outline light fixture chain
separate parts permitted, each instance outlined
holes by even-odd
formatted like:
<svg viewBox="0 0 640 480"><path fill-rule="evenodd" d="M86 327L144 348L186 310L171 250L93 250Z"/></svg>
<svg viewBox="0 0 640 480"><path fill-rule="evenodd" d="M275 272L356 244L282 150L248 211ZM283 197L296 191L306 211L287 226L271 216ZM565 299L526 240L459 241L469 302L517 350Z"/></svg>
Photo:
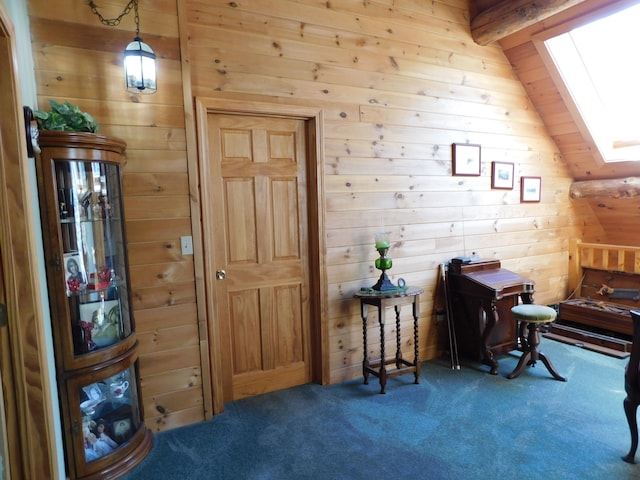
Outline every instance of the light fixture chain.
<svg viewBox="0 0 640 480"><path fill-rule="evenodd" d="M122 18L129 14L133 9L136 29L136 35L132 42L127 45L124 52L124 66L127 91L134 93L156 93L156 56L150 46L143 42L140 36L138 0L128 0L127 4L120 15L114 18L107 19L100 13L94 0L87 0L87 4L103 25L112 26L118 26L121 22Z"/></svg>
<svg viewBox="0 0 640 480"><path fill-rule="evenodd" d="M138 4L138 0L132 0L134 3L134 16L136 28L136 37L139 37L139 29L140 31L139 24L139 19Z"/></svg>
<svg viewBox="0 0 640 480"><path fill-rule="evenodd" d="M123 17L127 15L131 10L135 8L136 35L140 34L139 33L139 27L138 4L138 0L131 0L125 7L122 13L118 16L114 18L110 19L105 18L98 12L97 7L93 0L88 0L88 3L93 13L98 16L102 24L109 26L115 26L119 25Z"/></svg>

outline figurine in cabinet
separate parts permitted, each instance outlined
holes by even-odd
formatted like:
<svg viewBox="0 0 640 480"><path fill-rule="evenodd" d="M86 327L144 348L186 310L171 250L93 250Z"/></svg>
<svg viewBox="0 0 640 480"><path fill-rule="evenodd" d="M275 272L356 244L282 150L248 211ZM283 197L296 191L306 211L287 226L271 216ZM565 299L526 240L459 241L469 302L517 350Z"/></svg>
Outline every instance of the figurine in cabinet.
<svg viewBox="0 0 640 480"><path fill-rule="evenodd" d="M101 457L94 448L94 444L96 439L95 435L92 433L89 427L91 421L83 421L83 425L82 429L83 433L83 437L84 453L86 462L88 463Z"/></svg>
<svg viewBox="0 0 640 480"><path fill-rule="evenodd" d="M91 442L94 452L100 457L112 452L119 446L106 432L106 422L103 418L95 422L91 420L89 434L91 437Z"/></svg>

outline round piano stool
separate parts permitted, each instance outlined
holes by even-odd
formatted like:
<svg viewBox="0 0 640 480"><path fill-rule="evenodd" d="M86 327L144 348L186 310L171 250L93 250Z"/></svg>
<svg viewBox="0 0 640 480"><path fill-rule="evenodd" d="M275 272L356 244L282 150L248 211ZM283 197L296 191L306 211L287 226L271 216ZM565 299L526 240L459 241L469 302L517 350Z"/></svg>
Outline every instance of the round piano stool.
<svg viewBox="0 0 640 480"><path fill-rule="evenodd" d="M537 349L540 343L539 326L545 324L553 322L556 318L556 311L552 308L547 306L531 304L520 304L512 308L511 311L516 322L520 324L519 330L520 349L523 353L519 360L517 365L513 371L506 377L512 379L520 375L526 366L534 366L538 360L541 360L553 377L558 380L563 381L567 381L556 370L548 358L541 352ZM528 329L528 334L525 338L525 329Z"/></svg>

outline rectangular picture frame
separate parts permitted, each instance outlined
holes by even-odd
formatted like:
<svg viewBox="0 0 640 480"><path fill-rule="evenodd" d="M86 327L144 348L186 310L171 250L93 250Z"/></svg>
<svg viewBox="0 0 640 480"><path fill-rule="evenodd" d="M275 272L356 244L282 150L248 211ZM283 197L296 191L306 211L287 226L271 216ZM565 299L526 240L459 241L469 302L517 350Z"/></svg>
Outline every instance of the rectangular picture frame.
<svg viewBox="0 0 640 480"><path fill-rule="evenodd" d="M520 195L522 203L536 202L540 202L541 198L541 177L529 176L522 176L521 179L521 190Z"/></svg>
<svg viewBox="0 0 640 480"><path fill-rule="evenodd" d="M121 321L120 302L117 300L106 300L81 304L79 306L80 320L90 325L93 324L91 331L91 341L95 344L94 347L102 348L114 344L120 340L120 325Z"/></svg>
<svg viewBox="0 0 640 480"><path fill-rule="evenodd" d="M68 253L64 253L63 258L63 266L65 274L66 292L68 296L79 293L86 284L87 282L87 277L82 257L79 252L70 252Z"/></svg>
<svg viewBox="0 0 640 480"><path fill-rule="evenodd" d="M457 176L480 176L481 172L481 145L477 144L466 144L452 143L452 175Z"/></svg>
<svg viewBox="0 0 640 480"><path fill-rule="evenodd" d="M491 189L513 189L514 185L514 163L495 161L492 162L491 185Z"/></svg>
<svg viewBox="0 0 640 480"><path fill-rule="evenodd" d="M123 444L133 436L134 430L133 420L131 415L124 414L124 415L121 414L109 419L110 423L110 427L113 439L119 444Z"/></svg>

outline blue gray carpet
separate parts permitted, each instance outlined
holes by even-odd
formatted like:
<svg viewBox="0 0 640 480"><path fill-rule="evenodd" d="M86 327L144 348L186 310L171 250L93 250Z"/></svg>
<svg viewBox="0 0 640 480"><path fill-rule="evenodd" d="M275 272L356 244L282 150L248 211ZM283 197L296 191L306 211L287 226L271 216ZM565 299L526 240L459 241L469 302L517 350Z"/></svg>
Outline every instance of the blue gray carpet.
<svg viewBox="0 0 640 480"><path fill-rule="evenodd" d="M610 357L543 338L541 348L550 358L559 372L569 380L565 383L552 379L542 364L527 368L518 379L509 380L504 377L516 366L519 353L500 356L500 375L491 377L484 366L464 363L460 371L452 370L446 358L423 363L420 385L415 385L411 374L388 380L386 396L379 394L379 384L375 377L365 386L360 379L331 386L308 385L238 401L225 406L225 412L209 421L156 434L152 452L127 476L125 480L222 479L246 480L411 478L421 480L494 478L503 480L516 479L640 479L640 465L629 465L619 458L628 451L630 439L622 407L624 367L627 361Z"/></svg>

